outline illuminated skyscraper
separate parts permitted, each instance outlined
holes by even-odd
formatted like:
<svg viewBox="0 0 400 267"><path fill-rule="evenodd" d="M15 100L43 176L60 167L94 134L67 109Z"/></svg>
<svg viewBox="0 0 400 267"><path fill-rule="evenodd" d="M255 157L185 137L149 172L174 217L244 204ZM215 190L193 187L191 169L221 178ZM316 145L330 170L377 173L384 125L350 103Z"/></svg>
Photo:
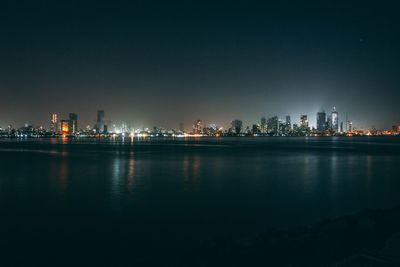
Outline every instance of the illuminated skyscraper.
<svg viewBox="0 0 400 267"><path fill-rule="evenodd" d="M352 122L348 120L347 123L347 128L346 126L347 132L352 132Z"/></svg>
<svg viewBox="0 0 400 267"><path fill-rule="evenodd" d="M233 131L237 134L240 134L242 129L242 121L240 120L233 120L231 123L231 127Z"/></svg>
<svg viewBox="0 0 400 267"><path fill-rule="evenodd" d="M327 124L326 118L326 114L323 110L322 112L318 112L317 115L317 130L322 133L323 132L325 131L327 127L326 122Z"/></svg>
<svg viewBox="0 0 400 267"><path fill-rule="evenodd" d="M288 114L286 117L286 126L290 131L291 129L291 118Z"/></svg>
<svg viewBox="0 0 400 267"><path fill-rule="evenodd" d="M253 124L251 132L253 135L258 135L260 132L260 126L256 124Z"/></svg>
<svg viewBox="0 0 400 267"><path fill-rule="evenodd" d="M260 125L260 129L262 133L265 133L267 129L267 121L265 117L262 117L260 123L261 121Z"/></svg>
<svg viewBox="0 0 400 267"><path fill-rule="evenodd" d="M193 133L196 134L202 134L203 126L202 121L199 119L195 121L193 127Z"/></svg>
<svg viewBox="0 0 400 267"><path fill-rule="evenodd" d="M65 136L69 134L69 120L61 120L60 125L61 130L61 134Z"/></svg>
<svg viewBox="0 0 400 267"><path fill-rule="evenodd" d="M74 113L70 113L69 116L69 134L74 134L78 132L78 115Z"/></svg>
<svg viewBox="0 0 400 267"><path fill-rule="evenodd" d="M98 133L103 133L105 130L105 122L104 120L105 114L104 110L98 110L97 113L97 119L96 126L95 128Z"/></svg>
<svg viewBox="0 0 400 267"><path fill-rule="evenodd" d="M58 132L58 117L57 113L51 113L50 122L50 131L51 133L55 133Z"/></svg>
<svg viewBox="0 0 400 267"><path fill-rule="evenodd" d="M300 118L300 126L302 129L303 130L308 130L309 124L308 120L308 116L306 115L301 115Z"/></svg>
<svg viewBox="0 0 400 267"><path fill-rule="evenodd" d="M331 115L331 125L332 123L331 127L334 132L338 132L339 130L339 123L338 112L337 112L335 107L334 107L332 112Z"/></svg>
<svg viewBox="0 0 400 267"><path fill-rule="evenodd" d="M267 123L267 132L270 134L274 135L278 134L279 126L279 121L277 116L272 116L274 117L268 118Z"/></svg>

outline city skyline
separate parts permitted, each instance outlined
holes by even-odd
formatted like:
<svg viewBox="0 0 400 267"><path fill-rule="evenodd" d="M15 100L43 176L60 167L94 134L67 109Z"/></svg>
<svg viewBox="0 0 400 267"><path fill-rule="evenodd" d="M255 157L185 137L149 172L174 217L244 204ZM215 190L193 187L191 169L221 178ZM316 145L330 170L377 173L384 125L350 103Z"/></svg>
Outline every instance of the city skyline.
<svg viewBox="0 0 400 267"><path fill-rule="evenodd" d="M255 123L260 123L260 119L263 117L270 117L277 116L279 120L285 121L286 116L290 116L293 123L291 124L301 124L301 117L303 114L308 116L308 122L310 126L318 129L318 123L317 118L319 113L323 112L329 114L338 107L333 105L331 109L320 108L313 113L301 112L296 114L290 113L279 113L262 114L257 117L253 117L247 116L247 119L241 119L245 116L229 116L225 120L205 119L200 116L188 118L184 121L177 121L170 123L165 123L158 121L158 123L143 123L141 118L137 118L134 116L126 116L123 118L119 118L112 115L107 115L107 121L115 123L126 123L135 124L137 128L146 128L156 126L172 129L179 129L182 123L186 129L193 123L193 119L200 118L208 124L216 124L224 127L228 127L232 120L239 119L243 122L244 125L251 125ZM61 119L63 118L68 119L69 114L79 114L81 124L85 126L89 125L94 127L99 122L94 111L93 114L82 114L78 112L72 112L68 111L64 113L58 112L53 112L47 113L47 117L42 117L37 121L31 121L23 119L19 120L16 122L4 120L4 122L0 121L0 127L4 127L8 125L22 126L26 124L45 127L50 129L48 117L54 114ZM371 125L361 124L368 119L361 118L361 122L357 121L357 128L362 129L368 129L375 128L384 130L400 123L400 118L398 121L394 121L391 125L384 125L378 128L377 125L383 125L378 122L370 124ZM348 120L354 122L354 117L359 118L359 114L350 114L347 112L341 111L342 116L338 119L338 128L341 122L343 122L345 126ZM222 118L217 113L215 117ZM113 114L112 110L111 112L106 112L109 114ZM104 111L104 109L99 109L98 111Z"/></svg>
<svg viewBox="0 0 400 267"><path fill-rule="evenodd" d="M351 133L355 130L358 134L365 133L371 133L376 131L383 132L387 134L398 134L400 128L400 124L395 124L390 127L383 129L378 129L374 127L368 128L359 128L351 119L347 113L340 116L338 111L335 105L329 113L322 109L315 114L315 124L310 123L313 116L306 114L299 114L299 120L293 120L290 114L284 116L284 119L276 115L269 117L263 116L257 121L246 123L239 119L235 119L230 121L226 127L227 123L212 123L198 119L190 126L185 127L182 121L179 123L179 127L168 128L158 125L148 126L140 126L136 125L130 121L113 121L107 118L104 110L97 110L97 116L95 124L79 124L80 120L78 114L74 113L68 113L67 119L58 113L49 113L48 127L45 125L37 125L26 123L20 127L14 127L11 123L5 128L0 126L0 132L8 133L12 130L32 131L37 131L42 134L46 133L60 134L64 136L69 135L78 135L84 133L96 134L109 133L131 133L143 130L147 132L162 131L173 131L177 133L190 133L200 135L215 135L217 131L221 133L227 133L261 135L265 134L283 136L297 134L307 135Z"/></svg>
<svg viewBox="0 0 400 267"><path fill-rule="evenodd" d="M220 122L213 120L208 121L201 119L201 121L207 125L217 125L221 127L227 128L233 120L240 120L244 126L250 126L255 123L262 125L262 120L267 118L276 117L278 121L282 122L287 121L291 124L303 125L303 115L307 121L307 125L311 128L320 129L321 127L318 121L318 117L323 113L325 117L324 124L330 119L329 117L331 113L338 113L335 106L328 113L324 108L314 114L316 115L302 113L297 115L289 114L283 115L285 116L271 115L262 116L249 121L243 121L240 117L226 121ZM80 121L80 128L75 125L71 126L75 129L82 129L88 126L99 129L104 129L106 121L110 124L124 124L136 125L135 128L149 128L154 126L172 129L179 129L183 126L187 130L192 128L191 122L185 126L185 122L176 122L176 127L165 127L161 125L150 124L146 125L139 125L133 120L123 120L116 118L112 118L107 117L105 121L105 114L104 110L97 110L97 119L95 116L89 123ZM38 127L43 127L46 129L50 130L55 128L55 122L65 120L70 121L72 115L72 120L78 120L77 118L78 114L69 112L65 116L57 112L49 112L50 119L43 123L26 122L18 126L30 125ZM346 115L337 119L335 131L339 130L340 123L344 123L346 127L348 122L354 123L346 112ZM0 127L4 127L10 125L17 126L19 124L11 123L0 124ZM360 129L365 129L376 128L374 125L368 128L358 127ZM385 128L380 128L383 130L398 124L394 123L394 124Z"/></svg>

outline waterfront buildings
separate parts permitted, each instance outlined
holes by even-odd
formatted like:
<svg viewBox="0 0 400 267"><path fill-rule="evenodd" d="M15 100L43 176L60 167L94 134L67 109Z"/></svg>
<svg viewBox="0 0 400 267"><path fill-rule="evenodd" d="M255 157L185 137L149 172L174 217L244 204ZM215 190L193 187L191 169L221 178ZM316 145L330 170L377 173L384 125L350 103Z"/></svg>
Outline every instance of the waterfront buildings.
<svg viewBox="0 0 400 267"><path fill-rule="evenodd" d="M286 126L288 129L290 131L292 127L291 126L291 119L290 115L287 115L286 118Z"/></svg>
<svg viewBox="0 0 400 267"><path fill-rule="evenodd" d="M303 131L307 131L309 128L308 116L306 115L301 115L300 118L300 127L301 127Z"/></svg>
<svg viewBox="0 0 400 267"><path fill-rule="evenodd" d="M58 114L56 113L51 113L50 118L50 132L53 133L53 134L58 132Z"/></svg>
<svg viewBox="0 0 400 267"><path fill-rule="evenodd" d="M334 107L332 112L331 115L331 127L330 127L332 131L336 133L337 132L339 132L339 121L338 112L336 111L336 107Z"/></svg>
<svg viewBox="0 0 400 267"><path fill-rule="evenodd" d="M327 126L326 124L327 122L326 114L325 111L322 111L317 113L317 123L316 127L319 132L322 133L326 130Z"/></svg>
<svg viewBox="0 0 400 267"><path fill-rule="evenodd" d="M195 121L193 127L193 134L198 134L198 135L202 134L203 130L203 124L201 120L199 119Z"/></svg>
<svg viewBox="0 0 400 267"><path fill-rule="evenodd" d="M236 134L240 134L242 129L242 124L243 124L241 120L233 120L231 123L231 131L235 133Z"/></svg>
<svg viewBox="0 0 400 267"><path fill-rule="evenodd" d="M69 120L61 120L60 125L61 133L64 137L65 136L69 135Z"/></svg>
<svg viewBox="0 0 400 267"><path fill-rule="evenodd" d="M267 129L267 121L265 117L262 117L260 123L260 129L261 133L264 133L262 134L266 133Z"/></svg>
<svg viewBox="0 0 400 267"><path fill-rule="evenodd" d="M274 117L268 118L267 123L267 130L268 134L272 135L276 135L278 134L279 126L279 121L277 116L272 116Z"/></svg>
<svg viewBox="0 0 400 267"><path fill-rule="evenodd" d="M69 134L76 134L78 131L78 115L75 113L70 113L69 116L69 122L68 126L69 130Z"/></svg>
<svg viewBox="0 0 400 267"><path fill-rule="evenodd" d="M256 136L260 134L261 132L261 130L260 125L256 124L254 124L252 125L251 134L255 136Z"/></svg>
<svg viewBox="0 0 400 267"><path fill-rule="evenodd" d="M105 115L105 114L104 110L98 110L97 113L97 121L95 127L96 132L98 133L102 133L106 132L105 123L105 119L104 121Z"/></svg>
<svg viewBox="0 0 400 267"><path fill-rule="evenodd" d="M352 130L353 127L352 126L353 123L351 121L347 120L347 123L346 128L347 132L352 132L353 128Z"/></svg>
<svg viewBox="0 0 400 267"><path fill-rule="evenodd" d="M104 111L100 109L97 113L97 122L94 130L90 126L80 130L78 127L78 115L75 113L68 113L68 120L59 120L59 115L56 113L50 113L50 127L48 131L43 127L34 127L30 124L26 124L23 128L14 129L11 125L6 129L0 127L0 137L30 137L61 136L59 135L74 137L99 137L99 132L103 137L112 136L143 136L155 137L159 136L170 137L211 136L298 136L339 136L370 135L400 135L400 126L396 125L389 130L375 129L361 130L353 127L353 122L348 119L346 114L346 121L340 122L337 110L333 107L333 111L328 115L323 111L316 113L316 126L311 127L308 119L308 115L304 114L300 115L300 121L292 124L291 117L287 114L284 119L279 119L277 115L269 118L262 117L259 124L255 124L243 125L242 120L232 120L230 128L225 130L216 124L210 124L205 128L202 120L195 120L192 132L184 132L183 122L179 126L180 130L169 130L155 126L151 131L147 128L135 129L128 123L114 124L109 133L104 118ZM112 125L110 121L107 125Z"/></svg>

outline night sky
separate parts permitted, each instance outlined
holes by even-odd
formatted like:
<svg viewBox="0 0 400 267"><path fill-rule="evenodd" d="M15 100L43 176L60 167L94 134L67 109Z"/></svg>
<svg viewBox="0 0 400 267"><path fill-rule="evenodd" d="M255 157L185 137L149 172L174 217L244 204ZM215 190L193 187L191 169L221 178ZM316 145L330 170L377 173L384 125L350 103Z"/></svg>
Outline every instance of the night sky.
<svg viewBox="0 0 400 267"><path fill-rule="evenodd" d="M308 114L313 126L316 112L322 109L329 111L336 105L340 121L344 121L346 111L357 129L374 126L388 128L400 122L399 102L400 92L400 26L399 5L394 1L374 1L374 5L368 1L321 1L317 4L303 1L282 1L278 4L240 3L226 2L218 4L187 1L183 4L148 1L118 4L114 0L103 5L101 1L84 4L72 1L61 1L26 3L18 0L2 4L0 12L0 127L12 123L16 128L27 122L48 127L50 112L57 112L66 119L69 112L78 113L81 127L95 123L97 109L104 109L108 120L132 122L135 127L159 125L168 128L178 128L179 122L184 122L185 128L190 128L194 120L200 118L207 124L214 123L227 126L232 119L242 119L246 125L258 122L261 117L292 115L292 122L298 121L301 114Z"/></svg>

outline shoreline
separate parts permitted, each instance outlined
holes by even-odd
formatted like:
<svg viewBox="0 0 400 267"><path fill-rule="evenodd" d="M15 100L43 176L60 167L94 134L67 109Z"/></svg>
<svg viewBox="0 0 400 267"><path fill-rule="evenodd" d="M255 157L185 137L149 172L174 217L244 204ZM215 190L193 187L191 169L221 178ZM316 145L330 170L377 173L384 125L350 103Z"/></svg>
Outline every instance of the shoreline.
<svg viewBox="0 0 400 267"><path fill-rule="evenodd" d="M366 209L351 215L341 216L335 219L321 221L318 225L303 227L299 227L287 230L281 230L277 228L272 228L252 239L244 240L232 240L222 239L209 241L202 246L196 257L200 261L203 255L208 255L215 266L223 264L235 266L254 266L258 264L263 264L275 266L334 266L338 267L351 266L400 266L400 260L400 206L389 209ZM210 266L206 262L200 262L198 266Z"/></svg>

